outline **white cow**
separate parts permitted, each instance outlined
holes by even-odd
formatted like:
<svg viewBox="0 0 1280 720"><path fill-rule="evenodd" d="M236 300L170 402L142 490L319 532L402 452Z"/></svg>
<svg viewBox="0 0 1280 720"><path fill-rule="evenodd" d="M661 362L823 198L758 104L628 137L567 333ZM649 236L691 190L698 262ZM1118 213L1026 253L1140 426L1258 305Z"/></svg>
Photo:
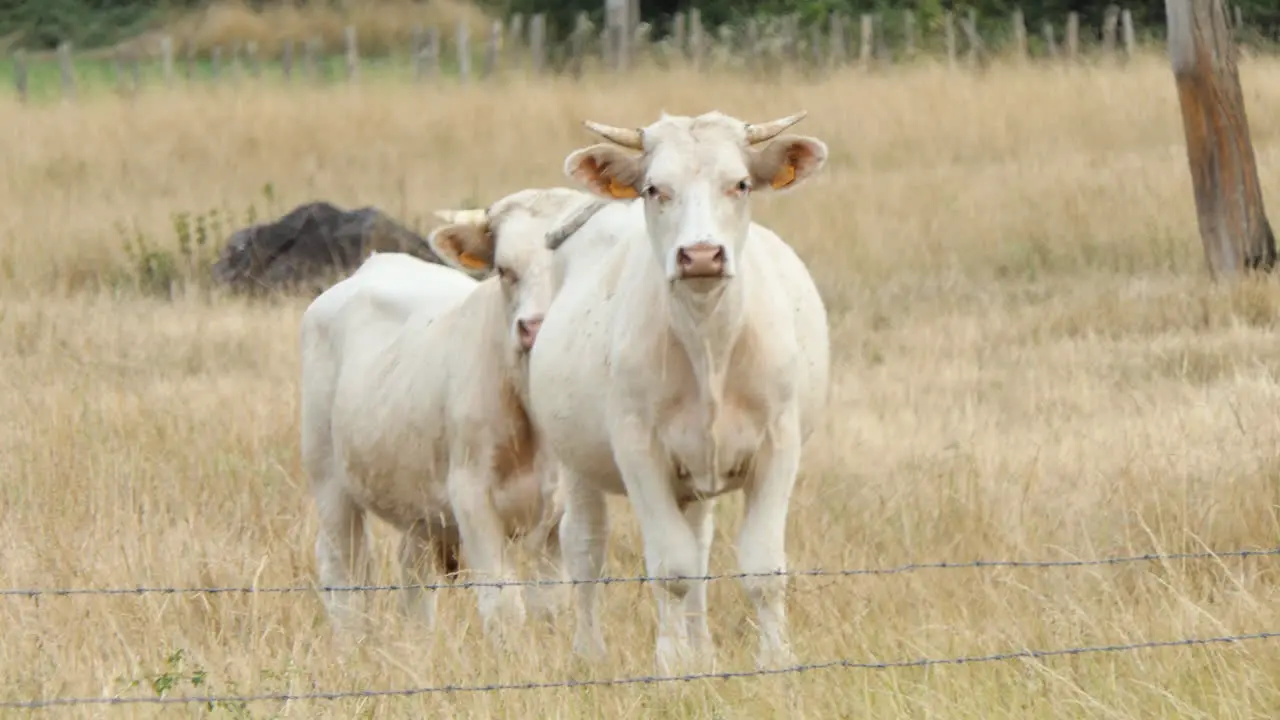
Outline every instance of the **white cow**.
<svg viewBox="0 0 1280 720"><path fill-rule="evenodd" d="M542 577L558 576L559 545L556 527L563 510L553 463L548 460L527 414L527 358L551 295L551 253L543 236L556 219L592 197L576 190L558 188L515 192L482 210L437 213L451 223L432 231L427 240L440 258L461 269L495 268L497 273L478 283L456 270L390 254L373 255L356 273L315 299L302 319L302 452L320 517L316 554L321 584L331 587L367 583L370 571L364 518L369 511L403 531L399 556L405 584L425 583L436 571L457 572L459 551L481 580L501 581L515 578L505 541L523 535L533 548L543 550ZM476 589L486 631L496 640L525 618L525 604L516 587L483 587ZM331 592L324 596L330 615L340 628L356 624L361 592ZM435 594L407 590L404 610L420 612L430 628L434 624ZM529 599L538 609L551 613L560 597L552 591Z"/></svg>
<svg viewBox="0 0 1280 720"><path fill-rule="evenodd" d="M747 497L738 545L740 570L746 574L785 571L785 524L803 445L824 412L828 393L829 345L826 308L803 262L774 232L750 221L750 193L791 190L819 171L828 156L825 143L811 137L783 136L759 147L802 118L802 114L755 126L714 111L697 117L667 116L642 129L619 129L588 122L587 127L611 141L571 152L564 170L609 202L565 240L559 230L548 235L564 275L529 362L533 419L563 466L566 509L559 532L566 563L574 581L600 578L608 533L604 493L626 494L640 522L648 575L695 577L707 574L715 497L741 488ZM715 662L706 616L706 587L702 581L675 579L655 584L658 613L657 665L664 672L692 660L704 666ZM776 575L743 580L760 624L759 666L793 663L785 615L786 578ZM593 658L605 652L595 605L595 584L578 584L574 650Z"/></svg>

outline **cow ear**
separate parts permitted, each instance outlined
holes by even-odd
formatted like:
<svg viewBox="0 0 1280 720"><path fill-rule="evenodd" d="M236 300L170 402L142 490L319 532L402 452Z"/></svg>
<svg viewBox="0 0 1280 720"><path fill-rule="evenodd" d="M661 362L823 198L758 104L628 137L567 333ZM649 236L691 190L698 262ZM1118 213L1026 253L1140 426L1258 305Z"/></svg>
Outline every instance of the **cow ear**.
<svg viewBox="0 0 1280 720"><path fill-rule="evenodd" d="M826 144L815 138L803 136L781 136L762 149L750 151L750 170L756 187L779 191L793 189L818 172L825 163L828 153Z"/></svg>
<svg viewBox="0 0 1280 720"><path fill-rule="evenodd" d="M629 199L638 197L643 167L640 157L628 153L618 146L610 144L598 144L572 152L565 160L564 171L567 176L581 183L594 193L608 199Z"/></svg>
<svg viewBox="0 0 1280 720"><path fill-rule="evenodd" d="M427 241L432 251L448 265L470 274L482 273L492 269L495 243L487 222L478 224L470 223L453 223L436 228L428 234Z"/></svg>

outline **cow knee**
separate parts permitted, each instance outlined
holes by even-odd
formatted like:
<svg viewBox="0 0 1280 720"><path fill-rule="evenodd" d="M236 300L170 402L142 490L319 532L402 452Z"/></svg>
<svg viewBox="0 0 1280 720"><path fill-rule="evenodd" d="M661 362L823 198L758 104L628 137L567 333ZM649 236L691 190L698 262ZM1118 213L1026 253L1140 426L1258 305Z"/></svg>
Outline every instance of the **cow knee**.
<svg viewBox="0 0 1280 720"><path fill-rule="evenodd" d="M702 577L699 547L695 539L691 536L683 542L673 541L669 537L665 542L657 543L647 554L647 563L650 576L655 578L656 585L678 600L682 600L692 590Z"/></svg>

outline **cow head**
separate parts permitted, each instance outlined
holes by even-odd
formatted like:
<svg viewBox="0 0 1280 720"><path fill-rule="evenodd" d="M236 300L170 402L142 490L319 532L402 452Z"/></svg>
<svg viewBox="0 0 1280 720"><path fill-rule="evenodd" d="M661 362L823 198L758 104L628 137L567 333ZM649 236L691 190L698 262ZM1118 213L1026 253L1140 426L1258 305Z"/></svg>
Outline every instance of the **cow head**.
<svg viewBox="0 0 1280 720"><path fill-rule="evenodd" d="M447 264L469 273L495 270L495 275L484 282L496 283L500 288L504 302L508 344L517 355L526 354L534 344L545 312L552 298L552 251L546 247L545 235L563 215L592 200L591 196L566 188L523 190L504 197L483 210L436 211L436 216L448 223L435 229L426 238L432 250Z"/></svg>
<svg viewBox="0 0 1280 720"><path fill-rule="evenodd" d="M695 117L662 115L658 121L642 129L623 129L587 121L585 126L610 142L575 150L565 160L565 173L602 197L614 199L643 198L648 235L667 279L705 290L736 274L738 257L746 241L751 220L749 198L752 192L791 190L822 169L827 156L827 146L817 138L779 134L805 117L804 112L762 124L750 124L715 111Z"/></svg>

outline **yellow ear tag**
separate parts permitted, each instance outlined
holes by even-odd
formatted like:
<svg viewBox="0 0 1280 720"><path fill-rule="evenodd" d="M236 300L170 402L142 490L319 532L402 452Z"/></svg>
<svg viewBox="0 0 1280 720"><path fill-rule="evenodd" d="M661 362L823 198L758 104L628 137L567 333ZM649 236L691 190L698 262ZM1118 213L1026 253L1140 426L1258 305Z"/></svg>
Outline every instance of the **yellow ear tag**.
<svg viewBox="0 0 1280 720"><path fill-rule="evenodd" d="M472 270L479 270L487 268L488 264L475 255L464 251L458 254L458 260L461 265Z"/></svg>
<svg viewBox="0 0 1280 720"><path fill-rule="evenodd" d="M796 171L793 165L788 163L782 166L771 182L772 188L779 189L791 184L796 179Z"/></svg>
<svg viewBox="0 0 1280 720"><path fill-rule="evenodd" d="M611 178L608 187L608 191L614 198L623 199L638 197L638 193L633 187L622 184Z"/></svg>

